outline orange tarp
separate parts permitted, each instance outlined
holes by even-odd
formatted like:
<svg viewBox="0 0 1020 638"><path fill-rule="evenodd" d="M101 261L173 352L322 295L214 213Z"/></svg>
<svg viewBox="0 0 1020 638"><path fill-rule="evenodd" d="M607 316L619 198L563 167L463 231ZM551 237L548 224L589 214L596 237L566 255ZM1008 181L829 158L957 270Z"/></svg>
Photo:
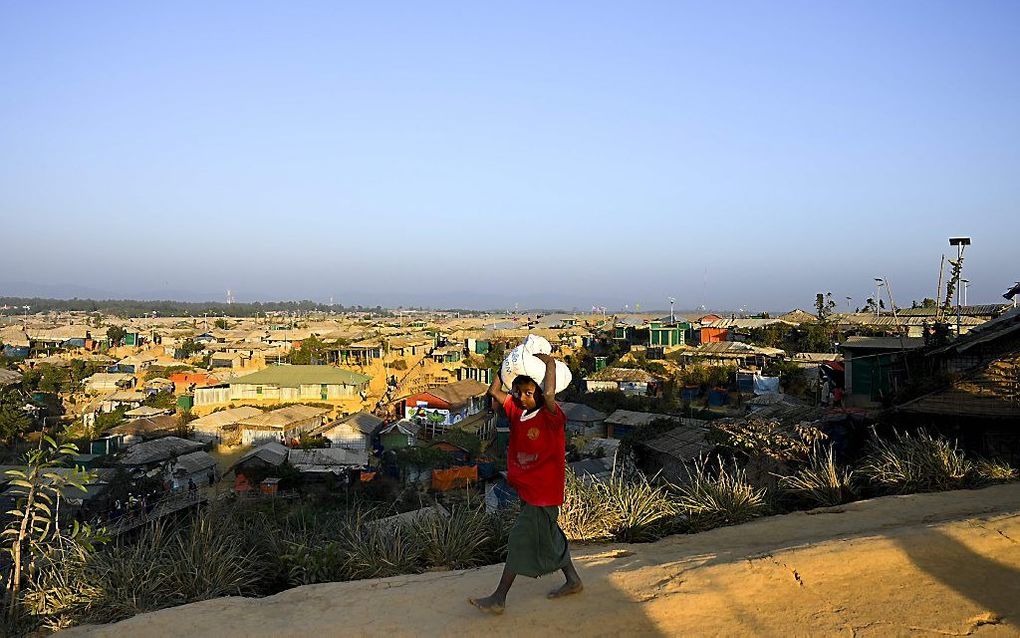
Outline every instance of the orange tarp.
<svg viewBox="0 0 1020 638"><path fill-rule="evenodd" d="M431 485L433 489L440 491L445 491L456 488L460 488L468 486L472 482L477 482L478 478L478 466L473 466L459 467L443 470L436 469L432 471Z"/></svg>
<svg viewBox="0 0 1020 638"><path fill-rule="evenodd" d="M363 482L370 482L376 477L376 472L368 472L362 471L360 474L360 480Z"/></svg>

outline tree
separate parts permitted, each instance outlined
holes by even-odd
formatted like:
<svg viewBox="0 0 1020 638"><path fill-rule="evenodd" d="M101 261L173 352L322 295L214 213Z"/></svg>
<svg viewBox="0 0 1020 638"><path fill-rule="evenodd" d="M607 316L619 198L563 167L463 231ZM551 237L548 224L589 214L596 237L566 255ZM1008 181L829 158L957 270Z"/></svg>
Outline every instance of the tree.
<svg viewBox="0 0 1020 638"><path fill-rule="evenodd" d="M318 365L325 364L329 350L329 347L315 336L312 335L307 338L302 340L300 347L290 352L288 358L290 363L296 365Z"/></svg>
<svg viewBox="0 0 1020 638"><path fill-rule="evenodd" d="M194 434L194 428L190 423L198 418L198 417L189 410L185 410L178 415L178 423L176 429L175 427L174 435L180 438L190 438L190 436Z"/></svg>
<svg viewBox="0 0 1020 638"><path fill-rule="evenodd" d="M876 312L876 308L875 299L868 297L864 306L860 311L871 313ZM883 300L879 299L878 302L878 309L885 309L885 305Z"/></svg>
<svg viewBox="0 0 1020 638"><path fill-rule="evenodd" d="M498 371L502 364L505 357L505 348L501 342L490 342L490 349L485 355L485 366L489 369Z"/></svg>
<svg viewBox="0 0 1020 638"><path fill-rule="evenodd" d="M0 394L0 439L6 446L21 438L32 425L32 419L24 412L23 403L15 393L11 392Z"/></svg>
<svg viewBox="0 0 1020 638"><path fill-rule="evenodd" d="M398 468L401 476L402 482L406 483L408 476L411 471L419 472L436 468L448 464L452 457L441 449L434 447L423 447L413 446L392 451L394 461Z"/></svg>
<svg viewBox="0 0 1020 638"><path fill-rule="evenodd" d="M111 346L115 347L121 344L127 334L124 328L117 326L112 326L107 330L106 335L109 340Z"/></svg>
<svg viewBox="0 0 1020 638"><path fill-rule="evenodd" d="M194 340L189 338L183 341L177 349L178 358L186 359L199 352L203 349L202 345L195 342Z"/></svg>
<svg viewBox="0 0 1020 638"><path fill-rule="evenodd" d="M826 293L817 293L815 303L816 312L818 319L824 321L830 316L836 307L836 303L832 299L832 292Z"/></svg>
<svg viewBox="0 0 1020 638"><path fill-rule="evenodd" d="M219 318L214 321L214 326L219 329L225 330L229 329L230 325L228 321L224 318Z"/></svg>
<svg viewBox="0 0 1020 638"><path fill-rule="evenodd" d="M63 368L49 364L42 364L36 367L40 375L39 381L36 386L38 390L42 392L56 394L61 392L69 380L69 371Z"/></svg>

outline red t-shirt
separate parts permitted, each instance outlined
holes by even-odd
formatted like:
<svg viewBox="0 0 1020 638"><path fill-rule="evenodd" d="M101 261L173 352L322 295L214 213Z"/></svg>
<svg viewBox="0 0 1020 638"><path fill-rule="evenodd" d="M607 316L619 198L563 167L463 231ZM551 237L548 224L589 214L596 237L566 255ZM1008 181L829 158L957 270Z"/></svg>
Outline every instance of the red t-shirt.
<svg viewBox="0 0 1020 638"><path fill-rule="evenodd" d="M557 404L555 414L542 407L522 420L523 410L515 404L512 397L508 397L503 406L510 423L510 434L507 457L508 479L517 492L523 502L536 506L560 506L564 499L565 467L565 432L566 416Z"/></svg>

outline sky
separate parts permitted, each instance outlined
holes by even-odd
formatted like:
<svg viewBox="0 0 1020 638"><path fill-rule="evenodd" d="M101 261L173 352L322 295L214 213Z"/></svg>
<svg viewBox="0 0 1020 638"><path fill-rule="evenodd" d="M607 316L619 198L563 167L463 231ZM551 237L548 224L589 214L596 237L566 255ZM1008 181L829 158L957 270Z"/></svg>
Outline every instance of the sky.
<svg viewBox="0 0 1020 638"><path fill-rule="evenodd" d="M1020 2L633 2L480 3L192 2L154 3L7 2L0 4L0 294L222 299L230 288L238 301L305 298L349 304L495 308L511 306L664 308L673 296L679 308L809 309L818 291L855 306L874 293L874 277L887 277L898 306L935 294L940 260L953 234L973 237L964 262L970 302L994 302L1020 275L1016 249L1020 214Z"/></svg>

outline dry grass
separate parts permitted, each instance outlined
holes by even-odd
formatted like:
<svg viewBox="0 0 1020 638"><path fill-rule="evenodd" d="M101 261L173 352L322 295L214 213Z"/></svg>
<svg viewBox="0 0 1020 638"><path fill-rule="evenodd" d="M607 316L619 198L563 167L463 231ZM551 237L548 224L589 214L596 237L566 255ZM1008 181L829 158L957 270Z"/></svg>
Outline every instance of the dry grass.
<svg viewBox="0 0 1020 638"><path fill-rule="evenodd" d="M948 490L961 487L972 466L955 444L940 436L933 436L923 430L913 433L894 432L893 439L884 439L874 436L871 442L871 449L860 467L860 473L873 485L883 491L894 493L903 493Z"/></svg>
<svg viewBox="0 0 1020 638"><path fill-rule="evenodd" d="M615 540L629 542L636 542L656 539L670 532L680 511L665 486L655 486L643 476L628 478L615 474L605 481L597 481L582 479L568 471L565 493L565 501L561 509L559 523L569 540Z"/></svg>
<svg viewBox="0 0 1020 638"><path fill-rule="evenodd" d="M779 484L782 489L813 505L820 506L834 506L855 500L858 496L856 485L856 473L851 468L841 468L835 463L831 446L824 452L817 445L809 457L807 466L801 469L791 476L780 476Z"/></svg>
<svg viewBox="0 0 1020 638"><path fill-rule="evenodd" d="M675 488L679 496L678 504L687 515L689 529L695 532L721 526L738 524L767 514L766 489L753 486L747 479L745 471L732 464L729 468L720 458L716 468L710 467L705 459L688 468L688 480Z"/></svg>

